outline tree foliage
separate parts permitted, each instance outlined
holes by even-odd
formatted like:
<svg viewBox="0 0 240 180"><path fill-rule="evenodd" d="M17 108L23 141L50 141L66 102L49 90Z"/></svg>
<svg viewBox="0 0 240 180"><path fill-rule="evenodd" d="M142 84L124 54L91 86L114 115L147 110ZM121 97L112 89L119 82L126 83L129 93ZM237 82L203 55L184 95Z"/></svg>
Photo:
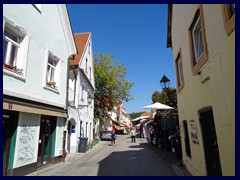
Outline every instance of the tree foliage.
<svg viewBox="0 0 240 180"><path fill-rule="evenodd" d="M99 114L104 112L107 111L111 111L113 107L119 103L119 101L126 101L126 102L133 99L132 94L131 96L130 91L134 83L131 83L125 79L125 76L127 72L127 69L125 68L123 63L118 63L120 62L114 61L113 55L106 54L100 53L102 54L95 54L94 57L94 66L95 88L95 99L94 109L95 117L99 117Z"/></svg>
<svg viewBox="0 0 240 180"><path fill-rule="evenodd" d="M160 103L168 105L172 107L177 108L177 96L176 89L174 88L168 88L170 89L163 90L161 93L157 91L154 92L152 96L152 101L153 103L157 102L161 102Z"/></svg>
<svg viewBox="0 0 240 180"><path fill-rule="evenodd" d="M132 120L133 119L134 119L141 116L144 112L134 112L130 114L129 114Z"/></svg>

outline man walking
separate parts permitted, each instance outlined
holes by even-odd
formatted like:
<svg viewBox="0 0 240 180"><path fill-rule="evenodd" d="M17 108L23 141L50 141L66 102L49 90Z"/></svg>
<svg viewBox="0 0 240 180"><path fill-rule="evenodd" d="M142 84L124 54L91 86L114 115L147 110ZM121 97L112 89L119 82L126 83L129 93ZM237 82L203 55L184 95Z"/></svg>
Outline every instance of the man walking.
<svg viewBox="0 0 240 180"><path fill-rule="evenodd" d="M111 145L115 144L116 134L114 129L111 134Z"/></svg>

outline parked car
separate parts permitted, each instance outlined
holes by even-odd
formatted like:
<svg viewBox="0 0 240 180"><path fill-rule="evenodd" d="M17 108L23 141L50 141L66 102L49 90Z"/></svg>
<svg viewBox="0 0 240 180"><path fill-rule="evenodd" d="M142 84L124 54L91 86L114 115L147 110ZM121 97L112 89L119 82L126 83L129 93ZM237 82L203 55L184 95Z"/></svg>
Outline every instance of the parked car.
<svg viewBox="0 0 240 180"><path fill-rule="evenodd" d="M101 140L111 140L111 133L113 132L109 131L103 131L100 135Z"/></svg>

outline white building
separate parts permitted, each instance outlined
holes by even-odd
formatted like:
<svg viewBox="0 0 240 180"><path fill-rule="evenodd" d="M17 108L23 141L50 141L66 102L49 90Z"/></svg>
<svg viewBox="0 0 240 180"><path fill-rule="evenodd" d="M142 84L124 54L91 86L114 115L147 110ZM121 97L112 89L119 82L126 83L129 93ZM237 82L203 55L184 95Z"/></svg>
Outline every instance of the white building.
<svg viewBox="0 0 240 180"><path fill-rule="evenodd" d="M62 160L63 138L63 132L67 114L66 98L67 76L69 56L76 53L76 49L73 38L66 7L64 4L59 5L37 4L4 4L3 7L3 128L4 132L3 175L23 175L34 171L38 168Z"/></svg>
<svg viewBox="0 0 240 180"><path fill-rule="evenodd" d="M93 141L94 133L94 129L96 125L94 119L94 90L95 88L93 58L91 33L79 33L74 35L75 43L77 47L78 53L74 57L72 61L70 61L69 80L69 98L68 115L68 119L67 124L68 128L66 148L70 154L78 151L79 138L82 137L88 138L88 143Z"/></svg>

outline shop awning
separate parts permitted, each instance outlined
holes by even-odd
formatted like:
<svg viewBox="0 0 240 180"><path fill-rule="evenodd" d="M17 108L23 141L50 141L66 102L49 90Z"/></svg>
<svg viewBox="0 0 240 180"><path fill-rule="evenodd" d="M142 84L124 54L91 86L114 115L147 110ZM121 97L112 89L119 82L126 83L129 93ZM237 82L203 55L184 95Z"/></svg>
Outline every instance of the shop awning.
<svg viewBox="0 0 240 180"><path fill-rule="evenodd" d="M126 128L131 129L131 127L129 125L125 124L124 123L125 127L128 127Z"/></svg>
<svg viewBox="0 0 240 180"><path fill-rule="evenodd" d="M122 130L122 128L120 126L114 125L114 128L117 130Z"/></svg>

